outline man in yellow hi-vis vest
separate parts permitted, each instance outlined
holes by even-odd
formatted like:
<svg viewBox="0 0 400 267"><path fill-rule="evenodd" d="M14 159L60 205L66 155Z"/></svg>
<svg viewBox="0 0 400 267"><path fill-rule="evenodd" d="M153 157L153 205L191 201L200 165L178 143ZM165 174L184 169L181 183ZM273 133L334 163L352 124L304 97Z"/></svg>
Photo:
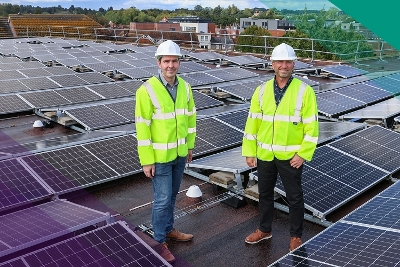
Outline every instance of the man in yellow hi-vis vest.
<svg viewBox="0 0 400 267"><path fill-rule="evenodd" d="M275 77L256 88L251 100L249 115L246 123L242 149L242 155L246 157L246 164L251 167L257 167L259 196L260 226L255 232L246 237L245 243L253 244L272 237L271 229L274 207L274 190L278 173L284 187L289 207L290 233L290 252L302 244L301 237L303 232L304 204L303 192L301 182L303 163L311 160L317 145L318 137L318 113L315 94L312 88L300 80L292 76L296 57L294 50L291 46L283 43L275 47L271 55L272 65L275 72Z"/></svg>
<svg viewBox="0 0 400 267"><path fill-rule="evenodd" d="M173 227L174 219L174 207L186 163L192 161L192 149L194 148L196 132L196 110L190 85L177 75L180 64L181 53L178 45L172 41L168 40L159 45L155 55L160 69L158 76L153 76L140 87L136 93L135 121L138 144L138 154L145 175L153 180L154 201L152 211L152 224L154 232L154 239L162 244L160 255L169 262L173 262L175 258L167 248L166 238L178 241L192 241L193 235L180 232Z"/></svg>

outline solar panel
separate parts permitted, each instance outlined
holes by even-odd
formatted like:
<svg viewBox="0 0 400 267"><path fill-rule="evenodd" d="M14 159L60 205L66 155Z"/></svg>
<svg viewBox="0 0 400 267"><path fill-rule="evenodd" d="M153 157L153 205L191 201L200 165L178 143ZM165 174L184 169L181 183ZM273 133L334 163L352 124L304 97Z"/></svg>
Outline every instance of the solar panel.
<svg viewBox="0 0 400 267"><path fill-rule="evenodd" d="M103 182L116 177L117 173L104 163L81 146L76 146L72 147L66 148L23 157L23 161L28 165L57 193L63 193Z"/></svg>
<svg viewBox="0 0 400 267"><path fill-rule="evenodd" d="M204 65L191 61L183 61L185 62L181 62L181 67L184 67L187 71L184 72L194 72L201 71L210 70L210 68Z"/></svg>
<svg viewBox="0 0 400 267"><path fill-rule="evenodd" d="M242 143L243 133L223 123L212 118L206 118L204 119L197 120L196 133L196 143L194 148L193 153L196 156L213 151L234 146Z"/></svg>
<svg viewBox="0 0 400 267"><path fill-rule="evenodd" d="M82 64L82 63L79 59L75 58L72 58L72 56L69 58L57 58L56 61L60 64L66 67L70 67L83 65Z"/></svg>
<svg viewBox="0 0 400 267"><path fill-rule="evenodd" d="M84 57L82 58L78 58L78 59L81 63L81 64L85 65L86 64L101 63L101 61L93 57Z"/></svg>
<svg viewBox="0 0 400 267"><path fill-rule="evenodd" d="M195 104L197 110L199 110L223 105L224 103L218 100L204 94L194 90L191 92L193 93L193 97Z"/></svg>
<svg viewBox="0 0 400 267"><path fill-rule="evenodd" d="M10 70L8 71L0 71L0 81L3 80L12 80L25 78L26 77L17 70Z"/></svg>
<svg viewBox="0 0 400 267"><path fill-rule="evenodd" d="M129 68L127 69L120 69L119 72L133 79L138 79L151 77L152 75L152 74L140 68Z"/></svg>
<svg viewBox="0 0 400 267"><path fill-rule="evenodd" d="M400 81L395 79L390 78L386 76L382 77L364 82L363 83L380 89L385 90L393 94L394 95L396 95L400 93Z"/></svg>
<svg viewBox="0 0 400 267"><path fill-rule="evenodd" d="M134 122L135 120L135 116L134 112L135 108L135 101L133 100L130 100L126 101L116 102L109 104L105 104L106 107L112 110L118 114L122 116L131 122Z"/></svg>
<svg viewBox="0 0 400 267"><path fill-rule="evenodd" d="M5 63L15 63L22 62L21 60L15 57L0 57L0 63L4 64Z"/></svg>
<svg viewBox="0 0 400 267"><path fill-rule="evenodd" d="M124 59L126 60L122 60L132 66L134 66L136 68L140 68L148 66L153 66L154 64L149 63L145 61L139 59L129 58ZM132 68L131 66L130 68Z"/></svg>
<svg viewBox="0 0 400 267"><path fill-rule="evenodd" d="M105 83L109 82L113 82L114 80L100 73L96 72L87 72L85 73L80 73L75 75L79 77L79 78L85 81L89 84Z"/></svg>
<svg viewBox="0 0 400 267"><path fill-rule="evenodd" d="M171 266L121 221L114 223L66 240L22 256L21 257L2 264L0 266L16 266L21 263L21 258L29 266L41 267L42 266L97 267L146 266L152 266L156 267ZM14 264L14 261L19 262Z"/></svg>
<svg viewBox="0 0 400 267"><path fill-rule="evenodd" d="M32 77L41 77L50 76L50 73L46 71L46 68L39 68L35 69L23 69L18 71L27 77L31 78Z"/></svg>
<svg viewBox="0 0 400 267"><path fill-rule="evenodd" d="M387 100L386 100L370 106L368 106L362 109L354 111L343 115L341 116L345 119L355 118L374 119L380 119L383 121L388 118L400 114L400 100L396 98L392 98Z"/></svg>
<svg viewBox="0 0 400 267"><path fill-rule="evenodd" d="M349 78L353 77L367 74L368 72L361 69L356 68L346 65L336 65L334 66L327 66L322 68L321 71L323 71L328 72L340 77L345 78Z"/></svg>
<svg viewBox="0 0 400 267"><path fill-rule="evenodd" d="M197 85L203 85L216 83L224 81L205 72L195 72L193 73L187 73L179 75L184 79L187 77L188 77L197 81L198 82Z"/></svg>
<svg viewBox="0 0 400 267"><path fill-rule="evenodd" d="M137 151L137 142L136 138L131 135L127 135L127 136L112 138L96 142L92 142L83 146L101 160L107 163L110 167L121 175L133 174L134 173L141 172L142 168L138 158Z"/></svg>
<svg viewBox="0 0 400 267"><path fill-rule="evenodd" d="M209 70L207 73L213 76L218 77L218 78L223 80L224 81L231 81L239 79L241 79L237 76L233 75L233 74L228 72L224 69L212 69L214 70Z"/></svg>
<svg viewBox="0 0 400 267"><path fill-rule="evenodd" d="M105 64L111 67L110 69L112 70L116 70L128 68L132 68L133 66L125 62L121 61L111 61L113 62L108 62Z"/></svg>
<svg viewBox="0 0 400 267"><path fill-rule="evenodd" d="M20 79L19 81L31 90L37 90L50 89L59 88L60 86L51 80L47 77L38 77L34 78Z"/></svg>
<svg viewBox="0 0 400 267"><path fill-rule="evenodd" d="M14 113L15 112L24 111L32 109L29 105L16 95L3 95L5 96L0 96L0 114Z"/></svg>
<svg viewBox="0 0 400 267"><path fill-rule="evenodd" d="M218 89L225 92L229 93L229 94L234 96L245 101L248 100L250 100L253 95L256 88L257 87L250 88L241 83L230 83L232 84L221 85L217 86Z"/></svg>
<svg viewBox="0 0 400 267"><path fill-rule="evenodd" d="M267 61L260 58L255 57L250 55L242 55L240 56L225 56L224 59L225 60L238 65L241 66L247 66L262 65L267 64Z"/></svg>
<svg viewBox="0 0 400 267"><path fill-rule="evenodd" d="M130 80L132 81L117 82L116 84L129 91L134 94L135 94L137 90L143 83L143 81L135 80Z"/></svg>
<svg viewBox="0 0 400 267"><path fill-rule="evenodd" d="M54 76L48 77L52 80L58 84L63 87L68 87L85 85L90 84L84 80L80 78L76 75L63 75L61 76Z"/></svg>
<svg viewBox="0 0 400 267"><path fill-rule="evenodd" d="M63 200L57 200L38 205L4 215L0 217L0 224L2 231L0 238L2 245L0 248L0 257L52 239L95 224L101 222L105 221L110 218L109 214L97 211Z"/></svg>
<svg viewBox="0 0 400 267"><path fill-rule="evenodd" d="M131 92L123 88L115 83L109 83L105 84L89 85L88 88L108 99L114 98L125 97L133 95Z"/></svg>
<svg viewBox="0 0 400 267"><path fill-rule="evenodd" d="M326 91L328 92L323 92L316 94L318 109L319 112L327 116L332 117L352 110L366 105L366 103L351 98L337 93L334 91Z"/></svg>
<svg viewBox="0 0 400 267"><path fill-rule="evenodd" d="M246 109L247 110L243 110L235 112L218 115L215 118L229 124L230 125L241 131L244 131L246 122L247 120L249 111Z"/></svg>
<svg viewBox="0 0 400 267"><path fill-rule="evenodd" d="M378 195L379 197L388 198L396 199L400 199L400 182L398 181L387 188Z"/></svg>
<svg viewBox="0 0 400 267"><path fill-rule="evenodd" d="M29 88L27 87L19 81L17 80L0 80L0 93L4 93L17 92L29 91Z"/></svg>
<svg viewBox="0 0 400 267"><path fill-rule="evenodd" d="M37 61L23 61L25 62L16 63L19 65L21 69L36 68L40 68L45 67L45 65Z"/></svg>
<svg viewBox="0 0 400 267"><path fill-rule="evenodd" d="M312 161L305 163L303 171L302 181L306 208L312 211L318 217L322 217L350 200L356 196L382 180L388 176L387 172L383 171L365 163L342 152L335 150L328 146L317 147ZM283 186L279 178L275 190L284 196L285 194Z"/></svg>
<svg viewBox="0 0 400 267"><path fill-rule="evenodd" d="M271 265L276 267L289 266L397 266L399 262L398 257L398 243L400 239L400 233L395 231L362 226L339 222L331 226L307 242L301 247Z"/></svg>
<svg viewBox="0 0 400 267"><path fill-rule="evenodd" d="M143 70L150 73L153 76L157 76L159 73L159 67L157 66L146 66L148 67L143 67L142 70Z"/></svg>
<svg viewBox="0 0 400 267"><path fill-rule="evenodd" d="M56 90L54 91L72 103L79 103L93 101L101 100L103 98L102 97L86 88L87 87L77 87L73 88L68 88Z"/></svg>
<svg viewBox="0 0 400 267"><path fill-rule="evenodd" d="M85 68L86 67L94 71L101 73L115 70L113 68L113 67L107 64L103 63L95 63L91 64L85 64Z"/></svg>
<svg viewBox="0 0 400 267"><path fill-rule="evenodd" d="M43 91L39 92L35 92L23 94L19 95L33 106L32 107L40 108L47 107L60 106L70 104L70 101L69 101L54 91Z"/></svg>
<svg viewBox="0 0 400 267"><path fill-rule="evenodd" d="M218 53L214 52L210 51L212 52L196 52L188 53L188 57L189 56L198 60L205 61L213 61L218 60L223 58L223 55L222 55Z"/></svg>
<svg viewBox="0 0 400 267"><path fill-rule="evenodd" d="M299 70L308 69L315 69L315 67L313 67L313 65L303 62L296 60L295 63L294 69L295 71Z"/></svg>
<svg viewBox="0 0 400 267"><path fill-rule="evenodd" d="M53 75L62 75L75 74L75 73L72 69L62 66L63 67L60 66L56 67L50 67L46 68L46 71L50 72Z"/></svg>
<svg viewBox="0 0 400 267"><path fill-rule="evenodd" d="M78 122L83 125L88 129L92 130L97 129L108 127L125 123L129 122L128 119L116 113L110 109L103 105L96 106L92 106L72 109L66 110L65 113L72 118Z"/></svg>
<svg viewBox="0 0 400 267"><path fill-rule="evenodd" d="M9 159L7 160L0 161L0 210L4 210L35 201L43 199L50 196L50 194L42 184L37 180L33 174L29 171L16 159Z"/></svg>
<svg viewBox="0 0 400 267"><path fill-rule="evenodd" d="M317 87L321 84L319 82L309 79L308 76L302 77L303 76L294 75L292 75L296 78L302 81L308 85L312 87Z"/></svg>
<svg viewBox="0 0 400 267"><path fill-rule="evenodd" d="M320 120L319 125L319 131L318 144L333 140L346 135L349 133L354 132L358 130L360 130L366 127L366 125L362 123L358 123L342 121L338 122L321 122Z"/></svg>
<svg viewBox="0 0 400 267"><path fill-rule="evenodd" d="M258 74L251 71L240 68L228 68L224 70L226 71L241 78L249 78L259 76Z"/></svg>

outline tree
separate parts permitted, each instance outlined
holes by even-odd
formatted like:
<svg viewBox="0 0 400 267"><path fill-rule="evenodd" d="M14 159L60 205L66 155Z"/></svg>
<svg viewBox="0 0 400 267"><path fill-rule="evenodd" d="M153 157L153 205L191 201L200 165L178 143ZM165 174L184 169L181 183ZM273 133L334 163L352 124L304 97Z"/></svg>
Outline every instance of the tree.
<svg viewBox="0 0 400 267"><path fill-rule="evenodd" d="M237 42L237 46L234 47L238 51L256 53L265 53L267 48L268 47L272 46L273 39L267 37L271 35L269 31L263 28L256 25L252 25L244 30L239 36Z"/></svg>

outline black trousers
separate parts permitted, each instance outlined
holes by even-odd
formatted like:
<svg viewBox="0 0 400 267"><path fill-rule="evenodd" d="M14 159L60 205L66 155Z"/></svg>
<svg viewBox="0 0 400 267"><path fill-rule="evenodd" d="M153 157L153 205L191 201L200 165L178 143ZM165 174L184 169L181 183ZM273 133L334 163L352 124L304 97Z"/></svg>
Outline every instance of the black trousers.
<svg viewBox="0 0 400 267"><path fill-rule="evenodd" d="M301 180L303 165L298 169L291 166L289 160L279 160L275 158L271 161L267 161L257 160L258 181L259 199L260 223L260 230L264 232L271 232L272 223L274 211L274 189L278 173L284 186L284 188L289 207L290 233L291 237L301 237L303 232L304 208L304 203L303 192L301 184Z"/></svg>

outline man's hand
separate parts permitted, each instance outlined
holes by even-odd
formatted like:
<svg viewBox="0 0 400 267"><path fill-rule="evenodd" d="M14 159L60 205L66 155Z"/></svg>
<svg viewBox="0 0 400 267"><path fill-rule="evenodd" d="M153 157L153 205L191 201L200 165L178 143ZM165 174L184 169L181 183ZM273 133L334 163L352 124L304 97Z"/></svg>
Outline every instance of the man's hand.
<svg viewBox="0 0 400 267"><path fill-rule="evenodd" d="M256 158L254 157L246 157L246 162L249 167L256 167L257 165Z"/></svg>
<svg viewBox="0 0 400 267"><path fill-rule="evenodd" d="M301 167L301 166L305 161L305 160L296 154L295 154L293 158L290 161L290 165L295 168L297 168L297 169Z"/></svg>
<svg viewBox="0 0 400 267"><path fill-rule="evenodd" d="M149 178L153 178L155 174L155 165L153 164L151 165L146 165L142 166L145 176Z"/></svg>
<svg viewBox="0 0 400 267"><path fill-rule="evenodd" d="M192 150L188 150L187 161L187 163L190 163L192 161L193 155Z"/></svg>

